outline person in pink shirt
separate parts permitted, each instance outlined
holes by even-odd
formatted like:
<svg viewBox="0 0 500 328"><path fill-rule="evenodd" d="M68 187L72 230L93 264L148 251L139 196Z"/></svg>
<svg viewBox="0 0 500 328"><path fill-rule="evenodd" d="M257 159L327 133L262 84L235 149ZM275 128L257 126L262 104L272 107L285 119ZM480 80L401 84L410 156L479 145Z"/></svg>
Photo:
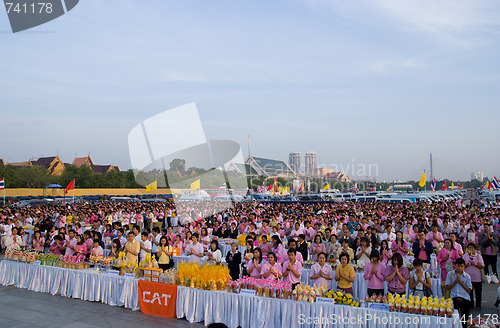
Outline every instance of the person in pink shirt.
<svg viewBox="0 0 500 328"><path fill-rule="evenodd" d="M259 277L261 276L262 266L263 265L262 260L262 252L260 248L255 248L253 251L253 258L248 261L247 264L247 274L252 277Z"/></svg>
<svg viewBox="0 0 500 328"><path fill-rule="evenodd" d="M464 255L464 251L463 250L462 245L460 245L457 241L458 235L456 232L452 232L454 233L451 233L449 238L451 239L453 247L458 253L461 257Z"/></svg>
<svg viewBox="0 0 500 328"><path fill-rule="evenodd" d="M394 253L398 253L402 255L404 257L408 252L408 243L403 238L403 234L401 231L397 231L396 234L396 238L391 244L391 251Z"/></svg>
<svg viewBox="0 0 500 328"><path fill-rule="evenodd" d="M296 260L296 254L297 254L295 249L289 249L287 253L289 259L283 265L283 281L292 283L292 291L300 283L300 279L302 272L302 264Z"/></svg>
<svg viewBox="0 0 500 328"><path fill-rule="evenodd" d="M267 237L266 235L262 235L261 240L262 238L262 244L261 242L260 248L262 252L262 255L264 259L267 258L268 253L272 251L272 246L270 242L268 242Z"/></svg>
<svg viewBox="0 0 500 328"><path fill-rule="evenodd" d="M268 225L268 220L264 220L262 223L262 227L260 229L259 234L262 235L269 235L271 233L271 229Z"/></svg>
<svg viewBox="0 0 500 328"><path fill-rule="evenodd" d="M380 262L380 254L378 250L372 250L370 254L370 262L366 266L364 275L364 279L368 281L368 296L370 297L373 295L380 296L378 295L384 296L384 287L385 277L384 275L385 267L384 263Z"/></svg>
<svg viewBox="0 0 500 328"><path fill-rule="evenodd" d="M304 260L302 254L299 252L297 250L296 245L297 247L297 243L294 239L290 239L288 242L288 248L289 250L292 249L297 251L295 257L297 261L301 263L302 266L304 262ZM280 263L284 264L284 262L288 261L288 257L287 252L283 252L282 257L280 261Z"/></svg>
<svg viewBox="0 0 500 328"><path fill-rule="evenodd" d="M315 263L311 268L311 273L310 279L314 281L314 286L325 286L329 289L331 289L331 280L333 279L334 275L331 265L326 264L326 256L325 252L320 252L317 257L318 259L318 263Z"/></svg>
<svg viewBox="0 0 500 328"><path fill-rule="evenodd" d="M450 239L446 239L443 248L439 252L437 257L437 261L440 266L441 270L441 280L444 281L446 280L447 272L453 271L454 267L455 260L459 258L460 256L456 250L453 247L452 241Z"/></svg>
<svg viewBox="0 0 500 328"><path fill-rule="evenodd" d="M325 244L322 243L321 237L320 235L316 235L314 238L314 242L310 247L310 253L312 256L312 261L318 261L318 257L320 253L326 253L326 248Z"/></svg>
<svg viewBox="0 0 500 328"><path fill-rule="evenodd" d="M300 229L300 223L298 222L295 223L295 228L290 234L290 238L292 238L296 240L298 240L298 236L301 234L305 234L304 233L302 229Z"/></svg>
<svg viewBox="0 0 500 328"><path fill-rule="evenodd" d="M74 255L86 255L87 253L87 246L84 241L83 236L79 235L77 235L75 239L77 241L75 246L74 247Z"/></svg>
<svg viewBox="0 0 500 328"><path fill-rule="evenodd" d="M269 252L271 253L268 253L268 262L262 265L261 276L262 279L273 280L280 280L282 277L282 268L281 264L277 262L277 258L275 254L273 252Z"/></svg>
<svg viewBox="0 0 500 328"><path fill-rule="evenodd" d="M468 244L468 252L463 257L466 265L465 272L468 273L471 278L472 285L473 289L470 294L471 304L475 303L474 302L473 294L475 291L476 299L476 310L481 310L482 292L482 279L481 270L485 267L483 258L477 251L477 246L473 243Z"/></svg>
<svg viewBox="0 0 500 328"><path fill-rule="evenodd" d="M100 247L100 242L97 238L93 243L93 247L91 251L91 254L95 256L103 256L103 250L101 246Z"/></svg>
<svg viewBox="0 0 500 328"><path fill-rule="evenodd" d="M50 252L53 254L63 254L64 248L64 243L63 239L61 235L56 235L58 236L55 236L52 244L50 247Z"/></svg>
<svg viewBox="0 0 500 328"><path fill-rule="evenodd" d="M283 245L279 236L275 235L273 235L271 239L272 243L272 251L276 256L278 261L281 263L281 259L283 255L283 251L284 249Z"/></svg>
<svg viewBox="0 0 500 328"><path fill-rule="evenodd" d="M44 250L44 245L45 241L44 239L41 235L40 231L35 231L32 242L33 248L36 252L43 252Z"/></svg>
<svg viewBox="0 0 500 328"><path fill-rule="evenodd" d="M75 232L80 235L84 233L83 232L81 228L81 224L80 223L76 223L75 226Z"/></svg>
<svg viewBox="0 0 500 328"><path fill-rule="evenodd" d="M389 249L387 240L382 240L379 253L380 253L381 262L385 265L387 265L391 261L393 254L391 250Z"/></svg>
<svg viewBox="0 0 500 328"><path fill-rule="evenodd" d="M305 236L305 240L309 242L312 241L316 233L316 232L312 226L311 227L311 222L307 220L304 224L305 224L304 234Z"/></svg>
<svg viewBox="0 0 500 328"><path fill-rule="evenodd" d="M58 228L60 228L65 227L66 223L66 216L64 215L59 215L58 220Z"/></svg>
<svg viewBox="0 0 500 328"><path fill-rule="evenodd" d="M439 244L440 243L444 242L443 236L442 235L438 230L438 226L437 224L433 224L431 227L431 231L427 234L426 239L431 242L434 248L436 248Z"/></svg>
<svg viewBox="0 0 500 328"><path fill-rule="evenodd" d="M210 244L210 237L206 228L204 226L201 230L200 241L203 247L204 252L208 251L208 248Z"/></svg>
<svg viewBox="0 0 500 328"><path fill-rule="evenodd" d="M184 251L184 246L180 235L176 235L176 237L175 241L172 246L174 248L179 248L181 253L185 252Z"/></svg>
<svg viewBox="0 0 500 328"><path fill-rule="evenodd" d="M70 240L68 241L66 241L65 250L65 255L74 255L76 251L75 247L77 244L76 232L72 229L69 232Z"/></svg>

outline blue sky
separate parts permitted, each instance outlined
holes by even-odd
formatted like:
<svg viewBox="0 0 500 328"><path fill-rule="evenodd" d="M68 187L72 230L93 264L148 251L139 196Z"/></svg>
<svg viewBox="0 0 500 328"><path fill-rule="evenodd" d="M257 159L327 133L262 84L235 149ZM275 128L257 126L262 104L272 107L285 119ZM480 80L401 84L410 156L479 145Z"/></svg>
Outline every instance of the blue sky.
<svg viewBox="0 0 500 328"><path fill-rule="evenodd" d="M377 165L379 169L369 175L379 180L419 179L423 168L429 168L428 159L430 151L435 156L434 171L436 178L467 179L475 169L499 176L500 153L498 149L499 57L499 1L421 0L381 0L339 1L335 0L239 1L175 1L85 0L64 16L29 31L11 34L6 14L0 14L0 102L2 117L0 137L0 157L13 161L58 153L65 162L90 153L95 162L116 164L123 168L130 168L127 134L139 122L164 110L195 101L208 138L236 140L247 151L247 135L251 136L252 154L287 160L290 150L316 150L321 164L328 166Z"/></svg>

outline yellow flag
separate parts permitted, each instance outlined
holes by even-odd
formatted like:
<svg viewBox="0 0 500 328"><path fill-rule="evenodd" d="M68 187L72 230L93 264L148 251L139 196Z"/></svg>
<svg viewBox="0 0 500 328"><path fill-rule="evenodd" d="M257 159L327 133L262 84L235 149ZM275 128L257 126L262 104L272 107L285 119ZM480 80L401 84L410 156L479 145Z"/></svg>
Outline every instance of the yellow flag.
<svg viewBox="0 0 500 328"><path fill-rule="evenodd" d="M330 185L328 184L322 189L325 190L329 190L330 189Z"/></svg>
<svg viewBox="0 0 500 328"><path fill-rule="evenodd" d="M386 190L386 191L390 191L391 189L389 186Z"/></svg>
<svg viewBox="0 0 500 328"><path fill-rule="evenodd" d="M426 181L425 172L424 172L419 182L419 186L422 187L424 187L426 183Z"/></svg>
<svg viewBox="0 0 500 328"><path fill-rule="evenodd" d="M199 190L200 188L200 179L199 179L195 181L191 184L190 189L193 190Z"/></svg>
<svg viewBox="0 0 500 328"><path fill-rule="evenodd" d="M454 183L452 182L451 188L453 191L454 187Z"/></svg>
<svg viewBox="0 0 500 328"><path fill-rule="evenodd" d="M146 191L156 190L157 188L157 181L155 181L151 183L147 185L146 186Z"/></svg>

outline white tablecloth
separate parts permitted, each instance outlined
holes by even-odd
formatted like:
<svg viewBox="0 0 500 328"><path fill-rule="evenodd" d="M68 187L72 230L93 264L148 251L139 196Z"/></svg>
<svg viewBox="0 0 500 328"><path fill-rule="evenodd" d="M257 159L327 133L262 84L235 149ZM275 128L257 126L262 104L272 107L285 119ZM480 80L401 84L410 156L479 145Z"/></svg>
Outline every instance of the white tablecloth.
<svg viewBox="0 0 500 328"><path fill-rule="evenodd" d="M276 328L281 327L285 328L306 327L346 327L353 328L357 327L384 328L401 327L406 328L428 327L437 328L461 328L460 322L457 315L453 318L448 319L435 317L382 311L363 308L356 308L347 306L299 302L241 295L228 293L224 291L206 291L178 286L177 298L177 318L185 317L190 322L202 322L206 325L215 322L222 322L230 327L257 328L265 327Z"/></svg>
<svg viewBox="0 0 500 328"><path fill-rule="evenodd" d="M49 293L53 295L58 294L65 297L70 297L90 301L95 301L114 306L122 306L135 310L139 310L138 289L138 280L115 275L94 273L86 270L73 270L47 266L37 266L15 261L4 260L0 262L0 284L4 286L12 285L16 287L26 289L37 292Z"/></svg>
<svg viewBox="0 0 500 328"><path fill-rule="evenodd" d="M363 300L367 295L368 281L364 279L364 273L360 272L355 272L355 280L353 284L353 296L358 299ZM434 297L442 298L441 284L440 279L434 278L431 279L432 285L432 292ZM311 269L303 269L300 281L308 285L313 286L314 282L310 278L310 273ZM327 286L332 289L336 289L337 285L335 279L331 279L331 286ZM408 296L410 292L409 287L409 282L407 282L406 289L406 293ZM385 293L387 293L387 281L384 284Z"/></svg>

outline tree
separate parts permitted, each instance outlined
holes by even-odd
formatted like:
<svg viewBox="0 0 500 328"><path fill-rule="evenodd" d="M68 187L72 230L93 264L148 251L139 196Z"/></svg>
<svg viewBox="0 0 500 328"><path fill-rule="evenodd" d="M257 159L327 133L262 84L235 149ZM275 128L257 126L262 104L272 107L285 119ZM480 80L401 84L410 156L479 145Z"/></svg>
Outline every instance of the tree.
<svg viewBox="0 0 500 328"><path fill-rule="evenodd" d="M186 161L183 159L173 159L170 163L170 171L178 171L182 174L185 170Z"/></svg>

